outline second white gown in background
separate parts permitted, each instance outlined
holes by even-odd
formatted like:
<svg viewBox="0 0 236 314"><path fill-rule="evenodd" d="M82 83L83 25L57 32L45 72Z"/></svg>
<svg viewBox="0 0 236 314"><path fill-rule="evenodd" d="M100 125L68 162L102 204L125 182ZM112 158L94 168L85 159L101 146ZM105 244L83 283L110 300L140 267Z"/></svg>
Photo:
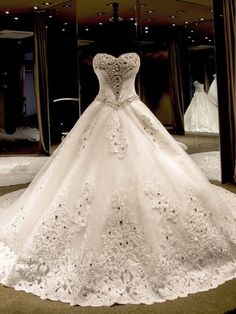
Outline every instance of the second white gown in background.
<svg viewBox="0 0 236 314"><path fill-rule="evenodd" d="M185 113L184 118L185 131L194 132L202 132L217 133L219 132L218 113L218 108L212 104L208 97L208 96L204 90L204 85L196 81L194 83L195 91L194 95L190 103L190 104Z"/></svg>
<svg viewBox="0 0 236 314"><path fill-rule="evenodd" d="M217 82L217 78L215 73L213 76L214 78L209 88L208 93L208 98L214 106L218 107L218 99Z"/></svg>

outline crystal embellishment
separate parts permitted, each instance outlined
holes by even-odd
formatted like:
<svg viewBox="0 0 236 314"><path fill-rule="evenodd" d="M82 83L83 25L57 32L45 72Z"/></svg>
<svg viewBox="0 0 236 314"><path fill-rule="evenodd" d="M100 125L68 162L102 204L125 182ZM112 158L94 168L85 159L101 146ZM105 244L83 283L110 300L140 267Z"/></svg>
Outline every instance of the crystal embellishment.
<svg viewBox="0 0 236 314"><path fill-rule="evenodd" d="M109 122L108 125L108 131L107 138L109 139L110 145L110 152L116 155L120 159L122 159L125 155L127 151L128 147L127 141L123 135L123 124L121 119L118 119L118 120L113 117Z"/></svg>
<svg viewBox="0 0 236 314"><path fill-rule="evenodd" d="M106 73L108 77L107 81L110 85L113 90L115 95L116 101L118 101L123 85L124 81L130 76L132 77L132 71L139 63L139 56L135 53L127 53L123 54L117 58L111 55L107 54L97 54L94 58L93 64L95 70L97 69L102 71Z"/></svg>
<svg viewBox="0 0 236 314"><path fill-rule="evenodd" d="M132 102L136 100L139 100L139 96L138 95L134 95L134 96L128 98L122 101L110 101L105 98L97 96L96 99L98 101L102 103L104 105L113 108L114 110L118 110L123 108L128 105Z"/></svg>

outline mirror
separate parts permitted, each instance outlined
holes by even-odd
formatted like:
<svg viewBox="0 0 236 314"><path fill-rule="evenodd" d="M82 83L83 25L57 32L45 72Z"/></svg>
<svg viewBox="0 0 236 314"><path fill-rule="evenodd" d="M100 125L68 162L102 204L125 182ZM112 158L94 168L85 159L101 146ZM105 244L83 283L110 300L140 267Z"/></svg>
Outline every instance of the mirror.
<svg viewBox="0 0 236 314"><path fill-rule="evenodd" d="M215 59L212 4L211 0L178 1L170 0L164 2L156 2L132 0L128 2L124 0L105 3L73 0L65 3L54 4L42 10L46 12L45 29L47 40L48 94L49 119L46 123L50 137L50 146L55 148L69 131L80 116L97 95L98 89L98 82L92 66L92 59L97 52L106 52L117 56L125 52L132 51L138 52L141 58L141 66L136 82L136 89L142 100L172 135L177 140L187 145L187 153L194 154L193 158L200 158L202 163L219 165L219 145L217 95L215 72ZM1 53L0 69L1 79L0 104L1 153L23 151L38 152L39 127L38 122L38 111L35 104L34 79L34 26L35 12L29 12L18 16L5 16L1 21L1 30L0 37ZM33 139L21 145L14 139L14 144L8 139L20 129L32 130L30 135ZM15 65L6 62L8 57L14 59ZM17 104L13 115L13 102ZM9 29L14 30L14 34L8 33Z"/></svg>
<svg viewBox="0 0 236 314"><path fill-rule="evenodd" d="M143 1L143 3L136 1L140 12L139 29L139 36L142 49L142 64L140 72L142 95L144 102L171 134L174 138L187 146L187 151L207 174L209 179L220 181L220 152L217 95L214 39L212 1L208 0L180 1L168 0L164 2Z"/></svg>
<svg viewBox="0 0 236 314"><path fill-rule="evenodd" d="M37 154L39 150L39 136L37 112L35 99L34 86L34 16L33 12L16 14L12 14L8 11L1 17L0 26L0 115L0 154L11 154L32 153Z"/></svg>
<svg viewBox="0 0 236 314"><path fill-rule="evenodd" d="M79 117L80 113L79 88L78 83L78 64L77 41L77 1L68 1L68 2L55 5L47 10L46 24L47 36L48 79L49 98L50 118L50 134L52 150L54 150L61 141L71 129Z"/></svg>

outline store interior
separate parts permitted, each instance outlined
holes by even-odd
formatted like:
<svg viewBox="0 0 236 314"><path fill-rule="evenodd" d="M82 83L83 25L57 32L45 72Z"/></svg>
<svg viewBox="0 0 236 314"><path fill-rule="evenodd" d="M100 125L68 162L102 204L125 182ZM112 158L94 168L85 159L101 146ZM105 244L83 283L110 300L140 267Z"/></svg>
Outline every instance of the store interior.
<svg viewBox="0 0 236 314"><path fill-rule="evenodd" d="M71 130L78 119L93 101L99 90L98 81L93 69L93 58L98 53L106 53L118 58L123 54L134 51L140 56L141 64L135 85L137 93L142 101L165 127L174 139L186 145L186 151L200 167L211 182L236 193L236 188L230 158L235 151L235 144L227 145L228 132L235 133L230 129L224 108L230 103L229 97L222 102L227 91L224 68L225 62L221 59L222 51L216 48L222 44L219 28L221 21L220 8L210 0L169 0L161 1L143 0L119 0L115 2L84 0L41 2L31 0L15 1L2 0L0 6L0 195L27 187L31 181ZM229 313L235 306L235 281L229 281L217 289L199 293L186 298L148 306L127 305L123 307L116 305L110 308L93 309L85 308L82 313L111 313L115 306L116 313L190 313L189 308L194 313ZM46 300L42 301L37 297L1 287L0 294L6 299L11 294L11 306L16 309L19 305L23 313L31 313L31 309L40 313L80 313L77 308ZM6 303L0 307L5 314L9 309L9 304Z"/></svg>
<svg viewBox="0 0 236 314"><path fill-rule="evenodd" d="M78 1L73 1L46 3L31 7L27 4L14 4L2 3L0 43L0 71L1 75L0 106L0 155L19 154L50 155L96 96L98 91L98 82L92 66L92 60L96 53L104 52L117 56L127 52L137 52L141 58L141 66L136 81L136 89L141 99L175 138L185 144L189 154L203 154L195 157L205 164L207 159L219 167L217 176L220 181L220 145L219 126L212 130L209 126L213 122L204 120L212 115L212 111L195 113L193 107L188 114L193 124L187 129L184 116L194 97L195 89L193 82L197 81L203 85L204 94L208 94L216 72L215 40L213 5L212 0L196 1L174 1L157 2L121 1L116 2L99 1L99 3ZM37 99L36 67L43 65L35 62L36 58L40 60L40 55L35 56L36 20L42 20L46 44L44 53L46 62L47 80L43 88L47 93L43 110ZM217 86L214 91L214 120L218 120ZM202 120L203 128L198 128L197 118Z"/></svg>
<svg viewBox="0 0 236 314"><path fill-rule="evenodd" d="M193 82L197 80L204 85L206 94L213 80L213 75L216 71L214 43L213 10L211 1L200 1L204 4L194 4L188 1L165 1L165 3L140 3L136 1L120 1L114 4L104 1L94 4L89 2L71 1L66 3L44 5L29 12L20 12L20 7L12 13L6 14L1 16L1 74L2 78L1 95L1 123L0 127L3 131L1 143L1 152L11 151L15 153L21 149L17 143L20 138L15 132L20 129L27 127L31 133L27 140L22 133L22 139L25 143L26 153L37 152L37 146L35 142L40 139L37 133L38 123L37 114L38 110L35 99L34 68L34 36L35 17L45 10L46 52L48 72L48 94L50 129L50 146L56 145L60 142L61 132L68 132L75 122L95 97L98 91L98 83L92 68L92 59L97 52L106 52L116 56L129 51L136 51L142 58L140 71L136 83L137 91L143 101L172 134L184 135L183 116L187 109L194 94ZM219 132L198 132L194 130L189 134L185 134L186 141L191 143L190 153L206 151L201 147L202 141L212 142L214 151L219 149ZM172 93L174 81L172 70L170 65L174 58L170 52L170 45L178 45L179 65L183 68L181 72L183 89L180 94L181 100L178 110ZM11 148L8 143L13 133L16 140ZM72 98L68 100L57 101L61 98Z"/></svg>

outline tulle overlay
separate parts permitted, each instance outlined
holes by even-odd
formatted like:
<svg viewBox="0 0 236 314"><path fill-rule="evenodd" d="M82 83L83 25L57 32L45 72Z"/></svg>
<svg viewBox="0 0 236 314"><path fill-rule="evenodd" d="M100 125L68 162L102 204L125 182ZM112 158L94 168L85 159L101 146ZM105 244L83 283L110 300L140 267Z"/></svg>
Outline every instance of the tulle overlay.
<svg viewBox="0 0 236 314"><path fill-rule="evenodd" d="M44 299L59 300L72 304L96 306L132 303L142 303L149 304L175 298L199 291L208 290L236 276L236 199L235 195L222 189L213 188L198 167L168 133L157 119L139 99L128 97L114 107L98 98L88 108L56 151L23 194L8 208L0 210L0 282L5 285L36 294Z"/></svg>

